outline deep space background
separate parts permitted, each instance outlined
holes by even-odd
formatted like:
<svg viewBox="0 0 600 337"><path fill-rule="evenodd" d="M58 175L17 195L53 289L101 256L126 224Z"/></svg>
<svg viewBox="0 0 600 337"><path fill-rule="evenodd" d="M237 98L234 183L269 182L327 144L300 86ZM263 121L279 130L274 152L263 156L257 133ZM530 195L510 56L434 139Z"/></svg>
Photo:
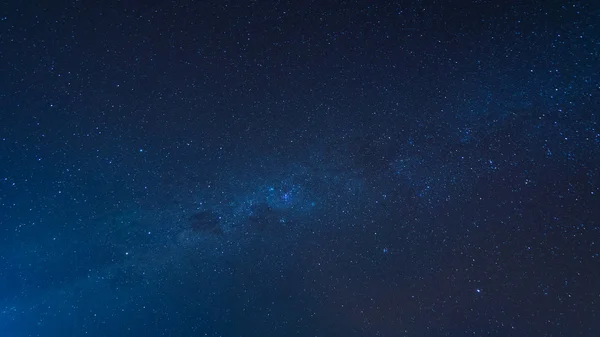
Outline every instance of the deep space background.
<svg viewBox="0 0 600 337"><path fill-rule="evenodd" d="M594 1L196 1L3 1L0 10L0 337L43 336L384 336L598 336L600 329L600 77L600 4Z"/></svg>

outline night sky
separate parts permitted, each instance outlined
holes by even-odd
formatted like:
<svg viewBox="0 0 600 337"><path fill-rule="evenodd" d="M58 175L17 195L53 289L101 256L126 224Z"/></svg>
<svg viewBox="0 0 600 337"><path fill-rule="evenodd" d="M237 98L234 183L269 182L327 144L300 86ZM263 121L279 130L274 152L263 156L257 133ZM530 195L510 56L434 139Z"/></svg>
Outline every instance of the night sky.
<svg viewBox="0 0 600 337"><path fill-rule="evenodd" d="M312 1L126 1L3 1L0 11L0 336L140 336L283 337L558 336L598 337L600 324L600 4L593 1Z"/></svg>

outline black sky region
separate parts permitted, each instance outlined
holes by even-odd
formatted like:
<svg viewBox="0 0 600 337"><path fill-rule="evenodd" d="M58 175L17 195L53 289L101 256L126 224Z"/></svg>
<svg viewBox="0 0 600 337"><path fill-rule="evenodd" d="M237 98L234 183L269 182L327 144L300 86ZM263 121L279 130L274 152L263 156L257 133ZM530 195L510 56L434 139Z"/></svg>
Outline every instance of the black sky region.
<svg viewBox="0 0 600 337"><path fill-rule="evenodd" d="M381 337L458 336L597 336L600 329L600 97L600 4L593 1L211 1L4 1L0 8L0 336L224 336Z"/></svg>

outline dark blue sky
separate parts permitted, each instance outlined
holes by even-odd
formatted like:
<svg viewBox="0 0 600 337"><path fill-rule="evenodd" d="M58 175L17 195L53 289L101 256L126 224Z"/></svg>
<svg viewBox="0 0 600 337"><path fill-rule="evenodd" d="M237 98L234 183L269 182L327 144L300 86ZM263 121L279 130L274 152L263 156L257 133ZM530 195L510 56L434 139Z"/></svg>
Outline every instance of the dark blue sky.
<svg viewBox="0 0 600 337"><path fill-rule="evenodd" d="M35 336L312 336L571 336L595 337L600 328L600 126L600 6L591 2L520 1L516 3L487 1L438 2L334 1L70 2L4 2L0 15L0 336Z"/></svg>

